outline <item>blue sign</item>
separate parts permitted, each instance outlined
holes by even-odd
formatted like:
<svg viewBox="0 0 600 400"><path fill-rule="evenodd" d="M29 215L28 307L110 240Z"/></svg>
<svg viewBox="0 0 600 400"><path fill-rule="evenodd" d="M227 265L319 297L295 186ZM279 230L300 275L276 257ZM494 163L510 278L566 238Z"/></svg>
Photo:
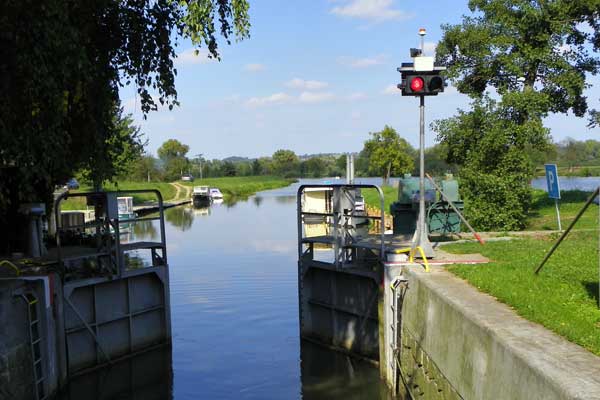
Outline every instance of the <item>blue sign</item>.
<svg viewBox="0 0 600 400"><path fill-rule="evenodd" d="M548 191L549 198L560 199L560 192L558 175L557 168L556 164L545 164L545 168L546 176Z"/></svg>

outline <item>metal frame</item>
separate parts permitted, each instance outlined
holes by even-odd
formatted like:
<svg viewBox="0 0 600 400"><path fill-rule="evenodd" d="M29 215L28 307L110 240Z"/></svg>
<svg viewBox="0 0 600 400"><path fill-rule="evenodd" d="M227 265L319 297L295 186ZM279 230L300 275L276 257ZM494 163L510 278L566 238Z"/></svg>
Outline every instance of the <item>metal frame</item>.
<svg viewBox="0 0 600 400"><path fill-rule="evenodd" d="M298 243L298 255L300 259L306 255L313 254L313 244L309 242L305 242L303 236L303 229L304 221L303 216L321 216L327 219L332 218L333 234L331 238L323 238L323 240L333 245L334 255L334 265L339 269L348 259L345 253L348 248L356 244L356 241L350 232L352 218L361 218L373 220L380 220L381 224L379 258L380 262L385 256L385 229L384 225L385 215L384 195L380 187L375 185L361 184L344 184L322 185L307 184L299 187L297 193L297 221ZM380 201L380 216L356 215L353 208L349 214L345 213L342 207L342 196L349 196L349 192L356 189L376 189L379 195ZM333 189L333 209L331 213L323 213L305 212L302 208L302 196L306 189L314 189L312 188ZM308 244L309 248L304 252L303 244Z"/></svg>
<svg viewBox="0 0 600 400"><path fill-rule="evenodd" d="M112 227L114 234L106 235L106 243L102 243L102 239L98 237L96 252L91 254L87 254L80 257L87 258L94 258L98 260L103 257L108 257L111 265L115 265L115 271L111 271L113 275L122 276L125 270L124 259L124 252L139 249L151 249L153 266L157 266L156 262L161 262L164 267L168 265L166 245L164 214L164 203L160 191L155 189L126 190L111 192L89 192L73 193L65 192L58 196L54 203L54 208L56 224L57 262L61 271L61 275L64 281L66 269L62 253L61 238L61 232L65 231L62 225L61 206L62 201L74 197L97 197L102 199L104 208L108 209L108 195L112 193L116 196L130 194L152 193L157 196L159 217L128 218L123 220L118 218L110 219L96 215L94 222L69 227L69 229L78 228L104 228L107 233ZM140 242L136 245L129 245L123 246L120 241L120 224L151 220L160 220L160 242ZM156 248L161 248L161 257L156 254Z"/></svg>

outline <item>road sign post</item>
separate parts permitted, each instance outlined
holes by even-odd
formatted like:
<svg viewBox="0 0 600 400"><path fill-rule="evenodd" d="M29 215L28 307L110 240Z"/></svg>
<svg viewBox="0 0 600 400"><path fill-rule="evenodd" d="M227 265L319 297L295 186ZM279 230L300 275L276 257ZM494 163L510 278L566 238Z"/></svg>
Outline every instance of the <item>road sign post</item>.
<svg viewBox="0 0 600 400"><path fill-rule="evenodd" d="M548 190L548 197L555 200L555 204L557 217L558 230L562 231L559 206L558 201L560 198L560 189L557 168L556 164L545 164L546 177Z"/></svg>

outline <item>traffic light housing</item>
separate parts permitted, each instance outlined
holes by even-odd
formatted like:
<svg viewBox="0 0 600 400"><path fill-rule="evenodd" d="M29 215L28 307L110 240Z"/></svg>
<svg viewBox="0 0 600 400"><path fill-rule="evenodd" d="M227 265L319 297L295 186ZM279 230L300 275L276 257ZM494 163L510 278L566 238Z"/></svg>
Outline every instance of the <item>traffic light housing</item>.
<svg viewBox="0 0 600 400"><path fill-rule="evenodd" d="M403 96L434 96L444 91L445 82L439 71L433 70L435 71L400 71L402 74L402 83L397 86L401 90Z"/></svg>

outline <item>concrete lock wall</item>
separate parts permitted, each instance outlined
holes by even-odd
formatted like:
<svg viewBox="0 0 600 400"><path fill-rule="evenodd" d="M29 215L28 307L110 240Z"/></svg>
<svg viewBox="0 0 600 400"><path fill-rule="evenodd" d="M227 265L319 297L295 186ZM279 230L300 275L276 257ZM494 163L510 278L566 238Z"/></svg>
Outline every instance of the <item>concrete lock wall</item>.
<svg viewBox="0 0 600 400"><path fill-rule="evenodd" d="M0 399L32 399L36 398L35 387L35 380L29 324L28 304L20 295L28 292L38 300L35 309L40 341L38 348L40 352L40 362L37 366L38 372L43 379L38 389L42 395L52 392L58 388L58 379L56 367L55 337L55 323L47 294L48 279L41 277L28 280L16 279L0 280Z"/></svg>
<svg viewBox="0 0 600 400"><path fill-rule="evenodd" d="M391 385L398 381L399 392L408 391L414 398L421 397L430 399L600 399L600 358L538 325L519 317L507 306L484 294L442 269L436 268L427 274L419 267L404 267L401 273L408 283L402 306L398 345L395 352L391 347L385 353L386 369L382 371ZM388 267L385 279L386 300L384 306L390 308L390 284L400 271ZM387 344L391 343L393 332L388 328L384 339ZM391 326L390 314L386 313L386 326Z"/></svg>

